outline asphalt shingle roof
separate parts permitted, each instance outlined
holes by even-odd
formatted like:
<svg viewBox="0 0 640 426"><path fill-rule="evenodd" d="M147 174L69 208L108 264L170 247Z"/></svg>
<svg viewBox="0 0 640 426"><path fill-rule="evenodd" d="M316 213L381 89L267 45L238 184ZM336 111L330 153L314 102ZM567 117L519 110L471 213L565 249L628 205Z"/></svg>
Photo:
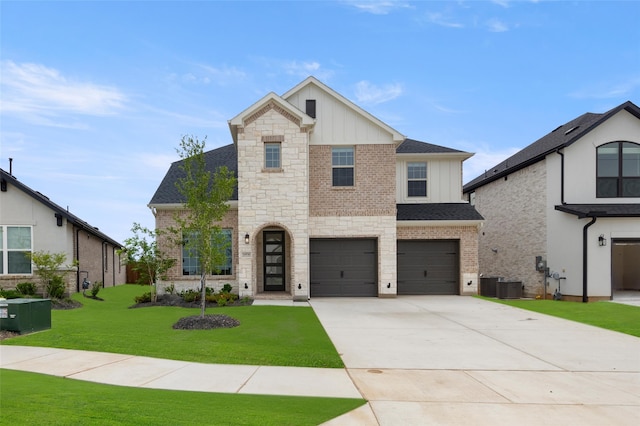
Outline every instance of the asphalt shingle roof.
<svg viewBox="0 0 640 426"><path fill-rule="evenodd" d="M396 152L398 154L411 154L434 153L463 153L465 152L441 146L415 140L411 139L406 139L397 147Z"/></svg>
<svg viewBox="0 0 640 426"><path fill-rule="evenodd" d="M631 102L628 101L605 113L598 114L594 113L586 113L558 127L548 134L534 142L515 154L464 185L463 192L469 192L490 182L544 159L548 154L570 145L579 139L612 116L624 109L640 119L640 108Z"/></svg>
<svg viewBox="0 0 640 426"><path fill-rule="evenodd" d="M426 204L397 204L397 221L429 220L432 221L443 220L484 220L484 218L478 213L474 207L467 203L430 203Z"/></svg>
<svg viewBox="0 0 640 426"><path fill-rule="evenodd" d="M556 210L564 212L578 216L578 218L595 217L640 217L640 204L564 204L564 205L555 205Z"/></svg>
<svg viewBox="0 0 640 426"><path fill-rule="evenodd" d="M149 204L178 204L186 202L185 198L178 190L176 186L176 182L185 176L182 166L184 159L171 164L170 168L153 196ZM225 146L205 152L204 155L207 170L213 173L221 166L226 166L237 178L237 155L235 147L232 143ZM230 200L238 200L237 185Z"/></svg>

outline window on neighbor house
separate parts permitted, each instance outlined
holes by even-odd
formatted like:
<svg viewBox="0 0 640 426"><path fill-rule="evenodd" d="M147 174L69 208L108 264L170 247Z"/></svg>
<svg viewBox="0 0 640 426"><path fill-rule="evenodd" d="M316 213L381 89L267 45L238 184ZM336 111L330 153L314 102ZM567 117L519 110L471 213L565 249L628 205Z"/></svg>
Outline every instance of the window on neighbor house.
<svg viewBox="0 0 640 426"><path fill-rule="evenodd" d="M424 162L409 162L407 165L407 176L408 180L407 184L409 197L427 197L427 164Z"/></svg>
<svg viewBox="0 0 640 426"><path fill-rule="evenodd" d="M29 255L32 251L31 227L27 226L0 226L0 274L31 274L32 270Z"/></svg>
<svg viewBox="0 0 640 426"><path fill-rule="evenodd" d="M281 143L277 142L264 143L265 149L265 169L281 169Z"/></svg>
<svg viewBox="0 0 640 426"><path fill-rule="evenodd" d="M198 237L197 233L188 233L183 235L182 262L183 275L200 275L201 273L200 261L197 252L188 247L188 242L193 238L197 238ZM222 229L220 239L217 243L226 247L225 260L211 271L211 275L232 275L232 233L231 229ZM211 244L216 244L213 240Z"/></svg>
<svg viewBox="0 0 640 426"><path fill-rule="evenodd" d="M343 187L354 186L354 147L332 147L332 185L335 187Z"/></svg>
<svg viewBox="0 0 640 426"><path fill-rule="evenodd" d="M596 197L601 198L634 197L640 197L640 144L629 142L613 142L597 147L597 180Z"/></svg>

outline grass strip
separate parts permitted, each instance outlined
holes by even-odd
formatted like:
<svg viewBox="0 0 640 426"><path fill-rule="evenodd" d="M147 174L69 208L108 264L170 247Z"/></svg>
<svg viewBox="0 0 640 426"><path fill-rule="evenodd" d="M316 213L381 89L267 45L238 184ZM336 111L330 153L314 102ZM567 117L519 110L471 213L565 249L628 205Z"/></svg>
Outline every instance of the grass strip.
<svg viewBox="0 0 640 426"><path fill-rule="evenodd" d="M311 307L249 306L208 308L206 313L225 314L240 321L240 326L233 328L224 328L209 330L175 330L171 326L184 316L199 315L199 309L172 307L129 308L134 304L134 297L145 292L147 287L135 285L125 285L103 289L99 294L103 301L86 298L77 293L72 297L85 305L80 309L52 311L52 329L4 340L1 344L52 347L117 353L207 363L344 368L343 363L335 348Z"/></svg>
<svg viewBox="0 0 640 426"><path fill-rule="evenodd" d="M144 389L100 384L33 373L0 369L0 405L3 409L0 423L10 425L68 425L72 424L93 425L193 425L197 424L218 425L317 425L357 408L367 402L361 399L326 398L229 394Z"/></svg>
<svg viewBox="0 0 640 426"><path fill-rule="evenodd" d="M481 297L486 300L557 317L594 326L635 336L640 338L640 307L605 301L589 303L583 303L549 300L499 299Z"/></svg>

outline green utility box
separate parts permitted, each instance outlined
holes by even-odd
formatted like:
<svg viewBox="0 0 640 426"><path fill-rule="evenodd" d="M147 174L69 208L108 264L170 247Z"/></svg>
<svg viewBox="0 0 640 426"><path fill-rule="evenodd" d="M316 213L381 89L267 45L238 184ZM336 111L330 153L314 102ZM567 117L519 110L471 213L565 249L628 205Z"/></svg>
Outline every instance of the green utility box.
<svg viewBox="0 0 640 426"><path fill-rule="evenodd" d="M17 299L11 299L0 301L0 329L10 331L17 332L21 334L30 333L36 331L51 329L51 299L29 299L19 298Z"/></svg>

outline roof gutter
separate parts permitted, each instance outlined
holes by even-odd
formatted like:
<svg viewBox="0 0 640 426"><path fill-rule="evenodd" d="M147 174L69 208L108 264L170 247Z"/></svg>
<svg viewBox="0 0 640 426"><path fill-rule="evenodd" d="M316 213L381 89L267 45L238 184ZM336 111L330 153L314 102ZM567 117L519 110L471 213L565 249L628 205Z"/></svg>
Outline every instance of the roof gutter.
<svg viewBox="0 0 640 426"><path fill-rule="evenodd" d="M561 157L561 180L560 184L561 188L560 187L561 193L561 204L564 205L566 204L565 199L565 184L564 186L565 180L565 157L563 152L561 152L562 147L561 147L556 150L556 154L560 155Z"/></svg>

